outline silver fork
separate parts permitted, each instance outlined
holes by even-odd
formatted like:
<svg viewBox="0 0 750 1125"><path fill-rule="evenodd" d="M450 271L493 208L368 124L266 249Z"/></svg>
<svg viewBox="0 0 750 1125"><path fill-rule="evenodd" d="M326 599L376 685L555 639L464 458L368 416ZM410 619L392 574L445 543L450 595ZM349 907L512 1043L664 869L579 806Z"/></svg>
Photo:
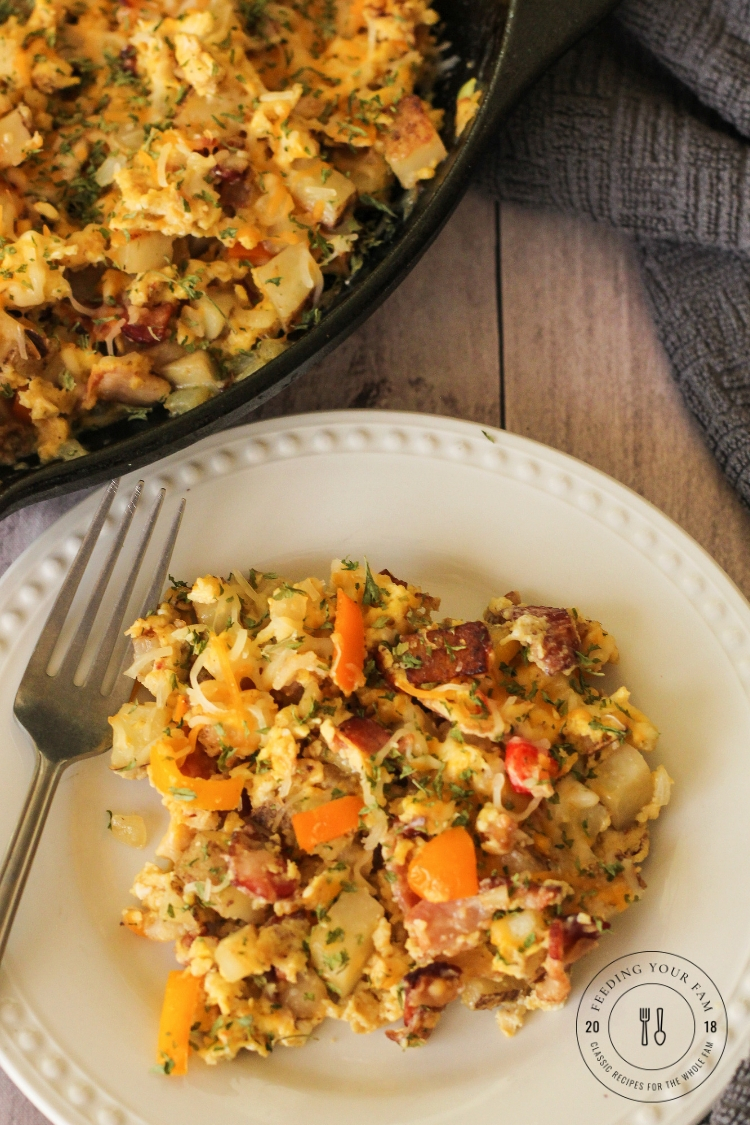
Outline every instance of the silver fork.
<svg viewBox="0 0 750 1125"><path fill-rule="evenodd" d="M164 488L157 497L138 542L133 565L118 598L102 640L83 682L76 683L76 674L98 612L133 519L144 484L139 482L131 497L87 605L57 671L51 674L48 669L72 604L120 483L115 479L109 485L62 586L21 681L14 703L14 714L34 741L36 752L35 768L27 798L0 872L0 961L3 953L59 779L68 764L103 752L112 744L107 720L130 695L133 685L123 674L125 647L115 649L122 634L125 614L164 499ZM162 593L185 504L183 499L168 532L155 574L138 615L142 615L156 605Z"/></svg>

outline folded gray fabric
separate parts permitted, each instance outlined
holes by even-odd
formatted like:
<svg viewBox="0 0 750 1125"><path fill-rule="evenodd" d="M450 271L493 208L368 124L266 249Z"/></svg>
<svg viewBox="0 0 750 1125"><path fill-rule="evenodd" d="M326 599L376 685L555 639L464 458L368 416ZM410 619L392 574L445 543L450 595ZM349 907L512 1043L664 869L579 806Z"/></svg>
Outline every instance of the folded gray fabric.
<svg viewBox="0 0 750 1125"><path fill-rule="evenodd" d="M53 523L72 507L83 500L87 494L84 490L75 494L43 501L3 518L0 534L0 575L4 572L23 550L41 535L43 531Z"/></svg>
<svg viewBox="0 0 750 1125"><path fill-rule="evenodd" d="M657 329L671 361L676 380L727 477L743 499L750 504L750 0L625 0L613 16L576 46L525 97L486 154L479 173L480 182L503 199L580 214L623 230L635 238ZM750 1064L744 1063L706 1121L714 1125L750 1125Z"/></svg>
<svg viewBox="0 0 750 1125"><path fill-rule="evenodd" d="M486 155L480 171L480 182L504 199L578 213L619 228L635 238L657 328L687 402L728 479L745 501L750 503L750 115L750 0L626 0L609 19L566 55L524 99Z"/></svg>

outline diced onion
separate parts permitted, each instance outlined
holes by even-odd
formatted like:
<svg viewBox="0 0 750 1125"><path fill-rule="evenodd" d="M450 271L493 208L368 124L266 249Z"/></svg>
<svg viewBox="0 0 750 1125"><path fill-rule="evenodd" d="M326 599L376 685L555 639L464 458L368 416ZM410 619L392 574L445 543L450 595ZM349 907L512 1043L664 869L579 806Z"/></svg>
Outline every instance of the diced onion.
<svg viewBox="0 0 750 1125"><path fill-rule="evenodd" d="M198 656L192 667L190 674L190 681L192 690L198 701L205 711L216 714L220 714L222 709L217 706L207 699L198 680L198 675L205 665L206 659L206 653L205 651Z"/></svg>
<svg viewBox="0 0 750 1125"><path fill-rule="evenodd" d="M114 356L114 340L120 333L126 322L122 317L113 322L108 332L104 337L107 347L108 355Z"/></svg>
<svg viewBox="0 0 750 1125"><path fill-rule="evenodd" d="M0 308L0 362L4 360L15 346L23 360L28 358L25 333L21 324Z"/></svg>
<svg viewBox="0 0 750 1125"><path fill-rule="evenodd" d="M71 294L68 299L75 310L84 315L91 317L97 316L98 309L94 308L93 309L86 306L77 301L73 295Z"/></svg>
<svg viewBox="0 0 750 1125"><path fill-rule="evenodd" d="M119 155L111 154L102 163L95 173L94 178L98 185L103 188L108 186L114 182L115 175L125 167L127 161L123 156Z"/></svg>
<svg viewBox="0 0 750 1125"><path fill-rule="evenodd" d="M245 596L257 610L261 608L265 609L265 601L257 593L250 584L239 571L232 571L231 578L238 585Z"/></svg>
<svg viewBox="0 0 750 1125"><path fill-rule="evenodd" d="M149 650L134 661L124 674L130 678L135 679L144 668L151 664L157 659L163 656L173 656L173 651L171 646L164 646L159 648Z"/></svg>
<svg viewBox="0 0 750 1125"><path fill-rule="evenodd" d="M167 171L167 163L173 147L171 143L165 143L161 149L157 166L157 181L160 187L165 188L169 186L166 173Z"/></svg>
<svg viewBox="0 0 750 1125"><path fill-rule="evenodd" d="M520 823L529 817L538 807L544 798L542 794L533 798L523 813L518 813L508 810L508 814L518 823Z"/></svg>
<svg viewBox="0 0 750 1125"><path fill-rule="evenodd" d="M241 655L248 637L248 633L246 629L240 629L238 632L237 637L229 654L229 659L231 663L239 659Z"/></svg>
<svg viewBox="0 0 750 1125"><path fill-rule="evenodd" d="M363 846L366 851L373 851L384 840L388 830L388 819L383 809L369 811L366 815L373 822L372 827L368 835L363 842Z"/></svg>

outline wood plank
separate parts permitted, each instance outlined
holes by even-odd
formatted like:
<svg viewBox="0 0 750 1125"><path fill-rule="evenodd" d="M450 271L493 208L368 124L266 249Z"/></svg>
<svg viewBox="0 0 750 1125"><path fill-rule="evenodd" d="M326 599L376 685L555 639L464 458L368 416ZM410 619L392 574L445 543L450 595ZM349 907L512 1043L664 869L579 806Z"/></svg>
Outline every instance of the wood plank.
<svg viewBox="0 0 750 1125"><path fill-rule="evenodd" d="M699 427L685 406L652 323L632 244L618 233L576 218L504 205L501 222L506 428L562 449L612 475L654 503L704 546L749 597L750 593L750 513L728 485L703 440Z"/></svg>
<svg viewBox="0 0 750 1125"><path fill-rule="evenodd" d="M323 362L315 365L252 417L272 417L306 411L349 408L403 409L455 416L496 425L500 418L499 350L495 276L495 204L485 195L471 190L416 268L379 309Z"/></svg>

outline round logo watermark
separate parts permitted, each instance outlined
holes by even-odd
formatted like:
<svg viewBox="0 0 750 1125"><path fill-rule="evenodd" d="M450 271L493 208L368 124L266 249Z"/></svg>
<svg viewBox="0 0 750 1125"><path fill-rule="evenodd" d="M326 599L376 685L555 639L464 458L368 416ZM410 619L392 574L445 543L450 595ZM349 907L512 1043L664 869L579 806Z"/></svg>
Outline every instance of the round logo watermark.
<svg viewBox="0 0 750 1125"><path fill-rule="evenodd" d="M691 961L674 954L652 951L632 954L615 960L599 972L584 991L577 1013L576 1030L580 1053L590 1072L609 1090L633 1101L660 1102L677 1099L699 1087L716 1067L727 1041L727 1017L723 999L711 978Z"/></svg>

